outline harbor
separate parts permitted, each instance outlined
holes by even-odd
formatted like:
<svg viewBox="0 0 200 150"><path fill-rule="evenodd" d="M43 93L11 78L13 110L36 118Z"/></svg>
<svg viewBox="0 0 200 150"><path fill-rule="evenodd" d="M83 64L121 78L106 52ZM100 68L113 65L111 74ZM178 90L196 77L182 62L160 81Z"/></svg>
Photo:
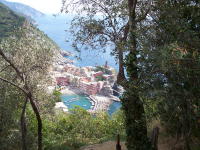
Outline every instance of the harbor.
<svg viewBox="0 0 200 150"><path fill-rule="evenodd" d="M116 101L116 96L114 101L113 98L114 97L107 97L100 95L86 95L81 92L76 88L65 87L65 88L61 90L62 96L61 95L62 102L58 102L56 109L62 109L64 112L68 112L71 109L75 108L77 106L85 109L89 112L94 114L100 112L108 112L110 115L116 111L121 107L121 103L118 99L118 101ZM65 106L65 107L63 106L64 104ZM60 105L60 108L59 107Z"/></svg>

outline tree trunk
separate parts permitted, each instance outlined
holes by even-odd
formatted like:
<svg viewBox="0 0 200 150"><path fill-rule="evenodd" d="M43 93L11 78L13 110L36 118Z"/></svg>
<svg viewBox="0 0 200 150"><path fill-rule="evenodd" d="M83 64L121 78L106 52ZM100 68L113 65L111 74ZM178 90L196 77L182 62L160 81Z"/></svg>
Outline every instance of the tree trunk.
<svg viewBox="0 0 200 150"><path fill-rule="evenodd" d="M155 129L154 127L151 135L151 142L153 150L158 150L158 141L159 131L159 127L155 127Z"/></svg>
<svg viewBox="0 0 200 150"><path fill-rule="evenodd" d="M184 144L184 150L191 150L190 144L191 138L190 133L191 135L190 131L191 133L191 124L190 126L191 119L191 115L192 113L190 108L191 104L190 105L190 100L186 99L185 99L183 103L183 128Z"/></svg>
<svg viewBox="0 0 200 150"><path fill-rule="evenodd" d="M38 150L42 150L42 120L40 116L40 114L35 101L34 100L32 94L29 89L26 83L25 79L23 75L17 67L7 58L5 54L4 54L2 49L0 49L0 54L6 62L8 62L10 66L14 69L17 75L21 80L23 83L24 81L25 86L24 87L26 88L22 88L11 81L4 79L0 77L0 81L1 80L10 84L16 87L22 91L27 97L30 101L32 107L37 119L38 127ZM22 119L23 121L23 118Z"/></svg>
<svg viewBox="0 0 200 150"><path fill-rule="evenodd" d="M31 93L29 93L28 96L32 107L37 119L38 129L38 150L42 150L42 120L37 106L35 101L34 101L33 97Z"/></svg>
<svg viewBox="0 0 200 150"><path fill-rule="evenodd" d="M26 106L28 99L26 98L25 102L22 109L21 118L21 132L22 136L21 134L22 138L22 150L27 150L26 139L27 132L26 123L25 110L26 112Z"/></svg>
<svg viewBox="0 0 200 150"><path fill-rule="evenodd" d="M125 114L126 132L127 138L126 136L126 141L127 149L130 150L150 150L150 143L147 136L147 130L145 114L143 105L139 97L138 96L138 92L133 88L129 88L125 93L122 101L123 109Z"/></svg>
<svg viewBox="0 0 200 150"><path fill-rule="evenodd" d="M117 138L116 150L121 150L120 139L120 135L118 133Z"/></svg>
<svg viewBox="0 0 200 150"><path fill-rule="evenodd" d="M136 42L136 38L135 34L136 28L136 19L135 21L136 16L135 14L136 10L137 0L128 0L129 14L129 24L130 34L129 49L130 51L127 57L126 68L127 66L127 73L129 77L129 84L124 95L123 100L122 98L122 103L126 118L125 117L127 140L127 149L130 150L150 150L150 143L147 136L147 130L146 121L143 103L140 99L139 94L139 92L137 88L138 78L137 57Z"/></svg>
<svg viewBox="0 0 200 150"><path fill-rule="evenodd" d="M118 84L123 86L122 83L122 82L126 80L124 72L124 64L123 55L123 51L122 50L118 50L118 54L119 66L119 72L117 76L117 82Z"/></svg>

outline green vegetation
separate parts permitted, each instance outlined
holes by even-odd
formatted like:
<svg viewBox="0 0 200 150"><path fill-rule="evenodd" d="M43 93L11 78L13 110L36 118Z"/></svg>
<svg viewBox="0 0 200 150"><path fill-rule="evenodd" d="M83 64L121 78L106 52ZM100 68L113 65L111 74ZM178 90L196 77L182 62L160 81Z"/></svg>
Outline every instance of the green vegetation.
<svg viewBox="0 0 200 150"><path fill-rule="evenodd" d="M178 149L189 150L193 149L193 145L199 145L200 135L198 131L200 128L199 124L200 94L200 82L199 78L200 72L200 18L200 4L198 0L182 0L178 1L174 0L145 0L139 1L135 0L103 1L77 0L76 3L71 3L64 0L64 11L69 10L70 7L74 7L77 14L72 23L72 33L74 37L75 49L79 49L83 47L96 47L105 46L110 39L114 40L114 46L116 51L113 53L119 60L119 68L118 82L126 90L121 98L125 117L126 139L128 150L144 150L157 149L157 141L150 141L154 138L149 137L147 130L152 124L152 120L157 120L165 131L165 135L173 138L170 140L175 140L174 144L169 144L168 149ZM123 67L126 67L127 76L123 78ZM82 16L81 17L80 12L88 15ZM98 14L103 14L102 17L98 17ZM120 58L120 52L124 53ZM79 7L79 5L84 5L84 7ZM119 20L123 18L123 22ZM125 59L122 58L125 54Z"/></svg>
<svg viewBox="0 0 200 150"><path fill-rule="evenodd" d="M54 96L54 100L57 102L61 102L61 92L55 89L52 94Z"/></svg>
<svg viewBox="0 0 200 150"><path fill-rule="evenodd" d="M99 81L104 81L106 79L104 77L100 76L96 76L96 80Z"/></svg>
<svg viewBox="0 0 200 150"><path fill-rule="evenodd" d="M25 20L24 18L17 15L6 6L4 4L0 3L0 34L1 32L0 37L0 39L4 37L7 37L13 34L14 31L23 24Z"/></svg>
<svg viewBox="0 0 200 150"><path fill-rule="evenodd" d="M0 0L0 3L2 3L8 7L17 14L21 16L23 16L28 20L32 22L34 22L34 18L39 17L44 15L43 13L27 5L21 3L13 2L5 0Z"/></svg>
<svg viewBox="0 0 200 150"><path fill-rule="evenodd" d="M116 1L112 0L111 1L105 0L87 0L81 1L83 0L78 0L74 3L71 3L71 1L63 1L63 7L62 12L68 12L72 13L77 14L73 19L71 23L71 27L69 31L72 35L72 42L73 42L72 46L76 51L80 52L88 49L92 50L96 50L101 52L105 52L109 48L112 54L116 59L118 63L119 72L118 73L118 83L125 79L123 60L124 60L124 54L126 51L128 35L129 31L127 11L127 2L124 0L120 0ZM69 10L70 7L77 9ZM80 15L84 13L86 15ZM102 13L104 15L98 15ZM82 8L79 6L84 6Z"/></svg>
<svg viewBox="0 0 200 150"><path fill-rule="evenodd" d="M198 139L200 135L197 133L200 127L198 122L199 114L200 102L199 104L200 96L200 82L199 78L200 74L200 60L199 62L200 54L200 26L199 13L200 15L199 1L182 1L177 3L176 2L166 3L164 7L160 5L157 6L157 10L161 12L157 19L158 21L156 24L158 28L154 30L156 35L155 42L159 41L159 45L155 46L155 54L160 56L156 58L156 62L154 62L161 70L156 72L162 74L166 77L167 81L163 81L160 84L159 90L163 90L156 96L160 96L161 100L158 105L161 122L171 136L176 136L178 142L182 140L183 148L189 150L194 143L196 143L194 139ZM165 38L165 42L161 41ZM169 15L168 12L172 12Z"/></svg>
<svg viewBox="0 0 200 150"><path fill-rule="evenodd" d="M1 131L4 136L0 139L1 146L8 150L13 148L26 150L28 145L38 148L38 150L42 150L42 115L52 113L52 107L56 104L51 94L46 93L46 86L49 80L48 69L52 64L54 60L54 56L58 51L58 47L43 33L37 29L22 17L20 17L14 13L2 4L0 10L2 26L1 27L0 56L0 85L1 97L0 102L2 110L0 115L3 120L0 121L1 125ZM29 109L35 115L29 120L36 118L37 125L35 126L37 129L37 134L32 134L29 129L27 125L28 120L27 111L28 105L33 109ZM12 126L4 126L8 123L12 123ZM6 110L11 112L8 117ZM31 135L31 138L29 142L29 135ZM38 141L34 142L30 143L30 141ZM9 90L13 89L13 91Z"/></svg>
<svg viewBox="0 0 200 150"><path fill-rule="evenodd" d="M103 66L96 66L95 70L94 71L96 72L101 71L105 74L107 74L111 75L112 74L111 70L108 69Z"/></svg>
<svg viewBox="0 0 200 150"><path fill-rule="evenodd" d="M120 111L111 116L105 113L92 114L80 108L76 108L67 113L62 112L54 109L55 102L60 101L60 92L55 90L50 94L45 91L50 78L48 72L50 67L55 60L54 56L59 51L57 45L44 34L22 18L15 14L2 4L0 4L0 102L0 149L13 150L70 150L77 149L84 145L92 144L115 139L117 134L126 139L127 150L157 150L157 146L163 138L167 139L167 149L171 149L194 150L199 149L200 133L200 112L200 37L200 1L188 0L174 1L170 0L146 1L129 0L111 1L104 0L98 1L92 1L92 6L90 0L78 1L72 5L84 6L79 9L79 13L88 13L90 18L79 17L74 19L73 27L82 27L74 29L75 43L75 49L78 43L85 44L95 48L97 46L105 47L109 42L113 42L117 48L114 53L118 58L121 53L126 55L126 59L120 58L120 68L126 68L127 76L124 76L120 85L124 87L125 91L121 98L123 107ZM158 134L154 131L151 138L151 130L157 122L161 130L160 137L160 141L152 140L157 138ZM98 66L95 71L101 71L106 74L110 74L109 70L104 67ZM101 19L94 15L101 13L106 14ZM124 22L120 23L119 17ZM64 10L71 7L63 7ZM106 39L107 34L111 36ZM123 74L123 70L118 71Z"/></svg>
<svg viewBox="0 0 200 150"><path fill-rule="evenodd" d="M120 134L123 138L125 135L123 123L123 115L121 111L117 112L111 117L107 114L105 113L101 113L94 116L89 113L85 110L81 108L78 107L70 111L70 113L63 113L61 112L56 115L52 116L48 119L44 119L44 146L45 144L44 149L51 150L64 149L62 150L72 149L76 149L80 147L80 146L92 144L101 142L109 140L115 139L117 134Z"/></svg>

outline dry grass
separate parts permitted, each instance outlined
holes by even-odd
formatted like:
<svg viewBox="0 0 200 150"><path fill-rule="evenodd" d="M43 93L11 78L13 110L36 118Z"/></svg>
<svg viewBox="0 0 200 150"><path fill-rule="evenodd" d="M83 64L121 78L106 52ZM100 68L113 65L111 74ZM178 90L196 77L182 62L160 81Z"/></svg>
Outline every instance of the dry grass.
<svg viewBox="0 0 200 150"><path fill-rule="evenodd" d="M176 142L175 138L163 137L162 137L159 139L158 150L183 150L183 145L182 141L181 143L176 143ZM116 147L116 142L112 141L107 141L109 142L105 142L101 144L97 144L83 147L79 150L116 150L115 145ZM127 150L125 146L125 143L123 142L121 143L122 149L123 150ZM195 148L197 149L193 149L195 150L199 150L199 148Z"/></svg>
<svg viewBox="0 0 200 150"><path fill-rule="evenodd" d="M161 126L159 122L154 122L154 127L157 126L160 128L160 132L158 140L158 150L183 150L183 142L184 141L180 140L177 142L175 137L171 137L167 136L167 131ZM116 150L116 141L110 141L106 142L103 143L99 144L97 144L83 147L79 150ZM195 150L200 150L200 145L198 140L194 141L193 146L191 147L195 147L191 149ZM125 147L125 142L121 142L122 150L127 150L126 145ZM153 126L152 127L153 129ZM195 143L197 144L194 144Z"/></svg>

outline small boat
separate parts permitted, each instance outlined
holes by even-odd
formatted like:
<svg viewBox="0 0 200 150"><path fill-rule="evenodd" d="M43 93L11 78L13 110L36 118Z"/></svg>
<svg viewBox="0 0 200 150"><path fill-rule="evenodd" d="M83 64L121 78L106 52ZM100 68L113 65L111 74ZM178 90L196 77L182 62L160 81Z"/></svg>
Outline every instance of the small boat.
<svg viewBox="0 0 200 150"><path fill-rule="evenodd" d="M83 106L87 106L85 103Z"/></svg>

